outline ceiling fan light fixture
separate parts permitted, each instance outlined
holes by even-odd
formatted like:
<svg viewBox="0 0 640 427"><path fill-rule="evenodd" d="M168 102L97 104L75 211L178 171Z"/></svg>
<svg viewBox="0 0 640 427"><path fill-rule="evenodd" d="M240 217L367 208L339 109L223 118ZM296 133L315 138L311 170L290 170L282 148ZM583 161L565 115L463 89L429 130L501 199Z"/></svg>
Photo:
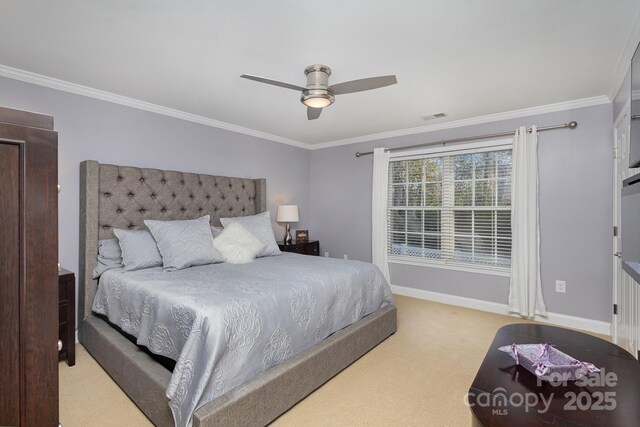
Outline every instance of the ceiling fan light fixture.
<svg viewBox="0 0 640 427"><path fill-rule="evenodd" d="M249 74L242 74L240 77L259 82L264 83L297 91L301 91L300 101L307 107L307 120L313 120L318 119L323 108L330 106L334 101L334 95L340 95L371 90L396 84L397 80L395 75L372 77L339 83L336 85L329 85L329 77L331 74L331 69L327 66L319 64L309 65L305 70L305 74L307 79L307 83L305 87L267 78Z"/></svg>
<svg viewBox="0 0 640 427"><path fill-rule="evenodd" d="M330 106L334 101L334 95L328 90L312 90L303 90L301 97L301 102L305 105L312 108L324 108Z"/></svg>

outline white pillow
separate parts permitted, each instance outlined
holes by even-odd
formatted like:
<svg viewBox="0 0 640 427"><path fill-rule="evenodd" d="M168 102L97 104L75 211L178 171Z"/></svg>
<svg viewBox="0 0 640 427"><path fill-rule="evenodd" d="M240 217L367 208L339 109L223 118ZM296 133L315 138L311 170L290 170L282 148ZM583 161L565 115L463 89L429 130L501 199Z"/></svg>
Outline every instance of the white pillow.
<svg viewBox="0 0 640 427"><path fill-rule="evenodd" d="M233 264L243 264L250 263L260 253L264 250L265 244L239 223L230 223L213 241L213 245L222 255L226 262Z"/></svg>
<svg viewBox="0 0 640 427"><path fill-rule="evenodd" d="M251 216L247 216L227 218L221 218L220 221L225 228L232 223L238 223L242 225L251 233L265 244L265 247L262 252L256 256L260 257L276 255L282 254L276 241L271 224L270 215L269 210L263 213Z"/></svg>
<svg viewBox="0 0 640 427"><path fill-rule="evenodd" d="M224 261L222 255L214 248L212 233L209 222L209 215L192 220L180 220L168 221L148 220L144 221L156 242L162 256L163 266L166 271L180 270L191 266L211 264Z"/></svg>
<svg viewBox="0 0 640 427"><path fill-rule="evenodd" d="M124 265L123 271L131 271L158 266L162 266L162 258L153 237L149 231L143 230L134 230L114 229L114 233L118 239L118 242L122 252L122 261Z"/></svg>

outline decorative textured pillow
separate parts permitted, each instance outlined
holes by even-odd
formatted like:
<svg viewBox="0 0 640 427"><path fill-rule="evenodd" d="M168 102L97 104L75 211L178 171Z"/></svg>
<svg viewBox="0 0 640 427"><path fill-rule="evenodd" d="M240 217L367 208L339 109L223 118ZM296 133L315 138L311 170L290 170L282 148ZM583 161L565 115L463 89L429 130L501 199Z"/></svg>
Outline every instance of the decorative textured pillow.
<svg viewBox="0 0 640 427"><path fill-rule="evenodd" d="M122 254L122 258L124 266L123 271L133 271L146 268L154 267L162 265L162 258L153 237L149 231L145 230L132 230L114 229L114 233L118 239Z"/></svg>
<svg viewBox="0 0 640 427"><path fill-rule="evenodd" d="M209 222L209 215L197 219L191 220L160 221L154 220L144 220L154 238L162 256L163 266L166 271L179 270L193 266L210 264L224 261L222 255L214 248L212 233Z"/></svg>
<svg viewBox="0 0 640 427"><path fill-rule="evenodd" d="M107 270L118 268L123 268L121 248L120 247L117 239L105 239L98 242L98 252L97 263L93 271L93 278L96 279L102 275Z"/></svg>
<svg viewBox="0 0 640 427"><path fill-rule="evenodd" d="M225 226L224 230L213 241L213 245L222 255L225 261L232 264L244 264L249 263L254 260L256 256L264 250L265 244L259 238L255 236L242 225L236 222Z"/></svg>
<svg viewBox="0 0 640 427"><path fill-rule="evenodd" d="M251 216L247 216L227 218L221 218L220 220L225 229L232 223L238 223L242 225L251 233L265 244L265 247L263 251L256 256L261 257L281 254L275 238L271 224L270 215L269 211Z"/></svg>

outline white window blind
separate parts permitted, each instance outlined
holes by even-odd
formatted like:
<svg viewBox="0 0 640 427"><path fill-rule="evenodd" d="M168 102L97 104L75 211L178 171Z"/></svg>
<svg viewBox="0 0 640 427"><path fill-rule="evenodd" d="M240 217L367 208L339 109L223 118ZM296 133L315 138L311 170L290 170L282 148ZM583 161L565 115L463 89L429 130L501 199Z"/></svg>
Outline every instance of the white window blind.
<svg viewBox="0 0 640 427"><path fill-rule="evenodd" d="M390 161L389 168L388 214L388 256L424 260L424 262L480 265L501 269L510 267L511 249L511 149L503 146L456 152L428 154Z"/></svg>

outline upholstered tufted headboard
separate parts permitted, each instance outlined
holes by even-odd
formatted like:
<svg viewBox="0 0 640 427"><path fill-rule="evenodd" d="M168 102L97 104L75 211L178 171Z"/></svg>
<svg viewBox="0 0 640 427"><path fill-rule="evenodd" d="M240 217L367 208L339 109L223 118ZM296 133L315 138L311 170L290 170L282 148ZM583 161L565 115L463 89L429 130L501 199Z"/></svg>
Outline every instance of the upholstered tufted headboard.
<svg viewBox="0 0 640 427"><path fill-rule="evenodd" d="M102 164L89 160L80 163L80 234L79 291L78 302L79 322L92 315L91 307L98 283L91 276L96 263L98 240L114 238L113 228L134 229L145 228L143 220L148 219L165 220L192 219L207 215L211 215L211 224L220 226L220 218L238 216L252 215L266 211L266 179L247 179Z"/></svg>

